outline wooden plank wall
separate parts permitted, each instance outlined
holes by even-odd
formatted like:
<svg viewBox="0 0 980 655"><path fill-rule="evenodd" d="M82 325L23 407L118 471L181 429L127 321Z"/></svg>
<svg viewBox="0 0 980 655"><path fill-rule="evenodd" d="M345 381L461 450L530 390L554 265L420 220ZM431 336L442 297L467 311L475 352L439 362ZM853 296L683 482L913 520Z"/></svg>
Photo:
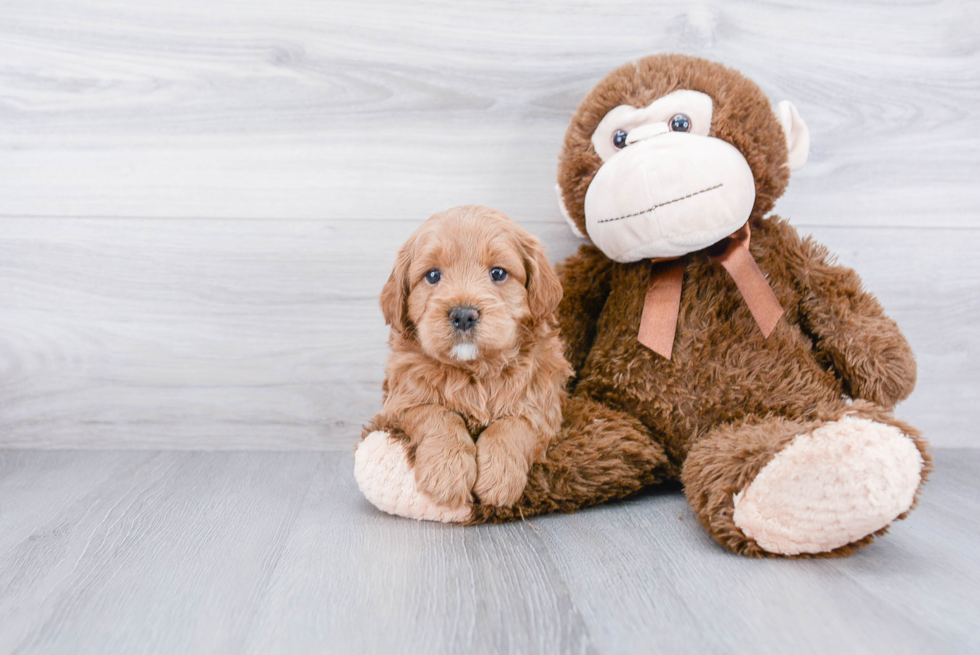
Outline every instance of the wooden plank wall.
<svg viewBox="0 0 980 655"><path fill-rule="evenodd" d="M920 363L919 389L898 411L941 446L978 446L974 427L980 420L980 262L980 4L966 0L883 3L868 0L820 2L551 2L249 1L7 0L0 15L0 446L348 449L379 404L386 331L375 300L400 242L428 215L455 204L482 203L502 209L545 240L555 261L578 245L561 220L553 196L556 157L568 119L587 90L614 66L647 54L675 51L721 60L753 77L774 100L792 99L810 126L814 150L776 209L859 270L912 340Z"/></svg>

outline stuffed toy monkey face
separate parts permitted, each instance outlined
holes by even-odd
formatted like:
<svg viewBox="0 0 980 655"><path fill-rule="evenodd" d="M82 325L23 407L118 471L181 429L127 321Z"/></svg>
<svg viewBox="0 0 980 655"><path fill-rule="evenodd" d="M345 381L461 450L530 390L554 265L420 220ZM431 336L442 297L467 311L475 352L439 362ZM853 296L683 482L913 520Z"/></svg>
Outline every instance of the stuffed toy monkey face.
<svg viewBox="0 0 980 655"><path fill-rule="evenodd" d="M569 129L560 172L560 199L574 231L587 236L612 260L627 263L649 258L672 258L706 248L737 231L754 212L766 212L785 186L789 169L799 168L806 161L809 144L807 127L789 101L781 103L774 114L765 97L753 84L733 91L731 72L702 66L685 75L684 61L673 62L667 57L626 65L609 76L587 97ZM656 66L662 63L673 64L672 75L664 75Z"/></svg>
<svg viewBox="0 0 980 655"><path fill-rule="evenodd" d="M679 89L642 108L621 105L611 110L602 120L590 140L603 162L588 189L585 200L586 227L594 244L613 260L626 263L648 258L676 257L707 247L736 231L748 218L755 199L755 187L751 169L737 149L719 138L710 136L712 100L706 93Z"/></svg>

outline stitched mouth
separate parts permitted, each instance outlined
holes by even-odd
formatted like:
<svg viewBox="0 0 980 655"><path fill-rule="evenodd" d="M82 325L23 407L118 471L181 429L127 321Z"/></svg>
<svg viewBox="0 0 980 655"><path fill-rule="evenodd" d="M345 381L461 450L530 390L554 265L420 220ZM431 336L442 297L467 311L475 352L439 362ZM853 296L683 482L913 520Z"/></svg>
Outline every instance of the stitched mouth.
<svg viewBox="0 0 980 655"><path fill-rule="evenodd" d="M717 185L706 188L675 199L657 204L647 209L637 212L618 217L600 220L596 222L600 224L617 221L639 216L653 211L658 208L688 199L698 195L703 194L722 187L722 182Z"/></svg>

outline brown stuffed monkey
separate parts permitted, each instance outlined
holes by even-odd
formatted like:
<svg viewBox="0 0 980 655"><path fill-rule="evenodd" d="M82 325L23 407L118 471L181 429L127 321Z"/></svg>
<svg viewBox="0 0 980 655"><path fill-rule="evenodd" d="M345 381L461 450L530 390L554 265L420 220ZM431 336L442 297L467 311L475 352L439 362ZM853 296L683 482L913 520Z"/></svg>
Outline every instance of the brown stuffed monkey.
<svg viewBox="0 0 980 655"><path fill-rule="evenodd" d="M822 556L849 554L909 512L931 465L926 442L914 428L892 417L891 408L913 390L916 368L909 344L852 270L835 265L824 247L801 237L784 219L768 214L788 183L790 171L805 164L809 147L808 130L794 107L785 101L774 110L757 84L719 64L687 56L659 55L622 66L603 79L581 103L567 131L559 166L559 196L573 231L592 240L559 268L564 294L558 315L568 358L577 374L563 412L563 427L542 462L533 465L523 497L512 507L475 504L453 508L439 507L416 488L404 448L381 432L368 434L355 453L355 475L365 496L380 508L402 516L469 523L509 520L552 511L566 511L630 495L650 484L679 479L699 521L722 546L746 555Z"/></svg>

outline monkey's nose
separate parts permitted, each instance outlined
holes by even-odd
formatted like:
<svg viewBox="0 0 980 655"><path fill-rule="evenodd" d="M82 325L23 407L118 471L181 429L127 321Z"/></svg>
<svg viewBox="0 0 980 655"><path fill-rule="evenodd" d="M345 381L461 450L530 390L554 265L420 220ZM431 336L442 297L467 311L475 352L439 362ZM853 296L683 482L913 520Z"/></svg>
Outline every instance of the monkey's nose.
<svg viewBox="0 0 980 655"><path fill-rule="evenodd" d="M645 124L635 128L628 133L626 140L626 145L628 145L650 138L664 134L670 131L669 127L666 122L656 122L658 123Z"/></svg>
<svg viewBox="0 0 980 655"><path fill-rule="evenodd" d="M462 332L465 332L473 328L478 322L480 317L480 313L475 307L469 306L459 306L451 309L449 315L450 321L455 329Z"/></svg>

